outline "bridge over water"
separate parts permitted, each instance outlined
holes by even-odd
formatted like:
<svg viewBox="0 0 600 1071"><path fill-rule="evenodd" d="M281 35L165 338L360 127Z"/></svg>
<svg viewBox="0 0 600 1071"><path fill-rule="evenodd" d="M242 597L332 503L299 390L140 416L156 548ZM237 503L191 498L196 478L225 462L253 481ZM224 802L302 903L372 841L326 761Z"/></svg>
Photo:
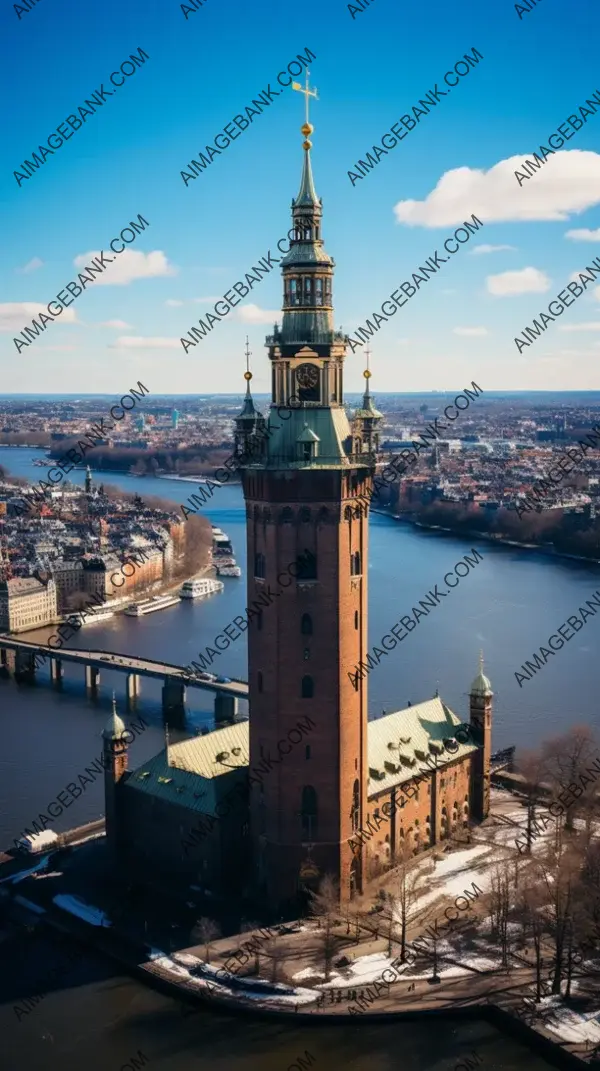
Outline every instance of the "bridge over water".
<svg viewBox="0 0 600 1071"><path fill-rule="evenodd" d="M96 691L100 682L100 673L102 669L124 674L126 678L125 685L127 699L135 699L140 693L140 677L146 677L163 680L162 694L163 708L165 713L184 711L187 687L194 687L215 693L215 719L217 723L233 720L238 708L238 698L248 698L248 683L237 679L231 679L229 684L190 678L183 667L148 659L129 656L116 652L68 649L64 647L59 650L48 645L27 641L0 633L0 668L6 673L12 670L17 679L33 681L39 664L49 664L51 681L57 685L62 681L64 663L80 664L84 667L86 688L92 692Z"/></svg>

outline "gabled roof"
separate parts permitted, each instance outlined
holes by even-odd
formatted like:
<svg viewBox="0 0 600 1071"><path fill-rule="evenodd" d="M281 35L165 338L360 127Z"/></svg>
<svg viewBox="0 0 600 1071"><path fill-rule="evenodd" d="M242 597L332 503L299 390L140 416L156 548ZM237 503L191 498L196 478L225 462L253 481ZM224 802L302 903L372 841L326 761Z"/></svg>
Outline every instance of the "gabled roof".
<svg viewBox="0 0 600 1071"><path fill-rule="evenodd" d="M456 750L452 747L452 753L444 749L444 740L455 739L455 731L463 723L438 696L427 701L387 715L369 723L368 738L369 777L368 790L369 797L388 790L396 785L409 781L417 773L428 768L424 763L428 755L438 756L438 768L465 756L477 750L475 745L456 742Z"/></svg>

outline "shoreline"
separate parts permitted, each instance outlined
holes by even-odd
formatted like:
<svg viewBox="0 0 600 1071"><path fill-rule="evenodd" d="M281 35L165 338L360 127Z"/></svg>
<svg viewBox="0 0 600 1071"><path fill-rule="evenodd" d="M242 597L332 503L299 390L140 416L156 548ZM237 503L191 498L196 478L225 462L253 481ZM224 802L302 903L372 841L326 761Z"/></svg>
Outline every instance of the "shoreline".
<svg viewBox="0 0 600 1071"><path fill-rule="evenodd" d="M532 550L552 558L573 560L596 566L600 565L600 560L584 556L557 551L541 544L526 543L506 538L498 534L492 535L474 530L460 531L444 526L425 523L415 519L409 515L395 514L383 509L373 509L372 512L389 518L404 524L408 524L427 531L434 531L452 535L456 538L475 538L487 541L497 545Z"/></svg>
<svg viewBox="0 0 600 1071"><path fill-rule="evenodd" d="M182 1009L184 1004L190 1006L190 1015L194 1014L193 1009L220 1012L234 1016L243 1016L261 1020L277 1019L316 1028L336 1026L345 1029L360 1023L359 1016L354 1020L342 1011L318 1011L300 1006L295 1010L263 1004L255 999L246 1000L223 994L205 994L178 982L150 960L141 963L127 934L120 936L114 927L99 931L75 917L56 916L55 911L43 907L44 915L39 915L21 901L17 915L30 911L31 921L63 934L92 948L97 955L104 956L142 984L177 1001ZM493 1001L491 992L483 992L466 1002L463 994L443 1007L426 1006L380 1011L367 1010L368 1021L383 1023L467 1019L489 1021L500 1033L515 1037L531 1051L548 1059L556 1066L567 1069L594 1066L555 1040L542 1029L527 1025L520 1017ZM17 907L10 896L11 907ZM440 1000L438 990L435 999Z"/></svg>

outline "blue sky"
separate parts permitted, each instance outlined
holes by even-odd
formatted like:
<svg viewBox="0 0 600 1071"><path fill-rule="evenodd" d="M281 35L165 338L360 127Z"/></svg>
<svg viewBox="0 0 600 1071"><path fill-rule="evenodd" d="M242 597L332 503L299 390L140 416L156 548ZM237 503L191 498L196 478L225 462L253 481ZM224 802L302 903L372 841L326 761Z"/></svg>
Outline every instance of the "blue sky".
<svg viewBox="0 0 600 1071"><path fill-rule="evenodd" d="M69 0L42 0L19 20L11 3L3 0L1 12L3 98L12 101L4 120L0 197L3 241L0 245L0 391L103 391L120 394L140 377L153 393L242 390L245 336L249 335L257 391L270 389L264 338L281 303L281 281L275 269L226 319L186 355L179 340L227 289L286 233L301 173L303 98L288 89L187 188L179 172L307 46L316 54L310 73L321 99L312 107L314 180L324 205L324 245L335 261L335 323L351 334L474 211L486 224L372 339L373 390L452 389L476 382L486 389L597 389L600 346L600 286L592 287L521 356L513 341L579 270L600 254L600 111L521 188L507 159L528 157L600 86L596 55L600 17L593 0L544 0L520 19L509 0L399 5L393 0L376 0L353 19L343 2L291 4L210 0L186 18L177 2L86 5ZM104 248L140 212L151 226L69 309L34 342L18 356L12 337L32 321L31 305L46 305L75 275L75 258ZM346 172L449 71L474 46L485 58L363 180L352 185ZM12 172L140 46L151 58L19 188ZM364 357L348 352L346 390L361 389ZM514 247L474 255L475 245Z"/></svg>

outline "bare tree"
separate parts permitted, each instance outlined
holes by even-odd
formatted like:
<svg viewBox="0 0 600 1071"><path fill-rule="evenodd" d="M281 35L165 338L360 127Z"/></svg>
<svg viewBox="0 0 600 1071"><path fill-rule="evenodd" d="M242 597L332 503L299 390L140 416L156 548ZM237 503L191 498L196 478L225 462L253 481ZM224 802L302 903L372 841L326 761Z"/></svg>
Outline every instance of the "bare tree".
<svg viewBox="0 0 600 1071"><path fill-rule="evenodd" d="M207 963L210 963L210 944L222 934L217 923L213 920L207 917L201 917L197 922L192 932L194 940L198 939L200 943L205 945L205 958Z"/></svg>
<svg viewBox="0 0 600 1071"><path fill-rule="evenodd" d="M244 920L239 931L245 933L252 932L260 928L259 922L255 920ZM260 970L260 950L259 946L255 944L254 949L255 958L254 963L254 974L259 976Z"/></svg>
<svg viewBox="0 0 600 1071"><path fill-rule="evenodd" d="M285 955L277 935L265 946L265 951L270 960L270 979L272 983L279 982L280 966L285 960Z"/></svg>
<svg viewBox="0 0 600 1071"><path fill-rule="evenodd" d="M518 764L519 771L525 779L524 789L526 800L527 817L526 822L526 854L530 855L532 842L534 838L534 832L536 813L542 791L542 784L545 767L545 761L542 755L533 751L525 751L519 755Z"/></svg>
<svg viewBox="0 0 600 1071"><path fill-rule="evenodd" d="M332 962L338 946L338 940L335 934L334 929L339 913L339 890L335 879L330 875L325 875L320 883L318 891L309 891L310 905L310 913L318 919L320 952L325 974L325 980L329 981L331 970Z"/></svg>
<svg viewBox="0 0 600 1071"><path fill-rule="evenodd" d="M492 875L490 904L491 908L491 916L492 938L497 939L501 950L501 961L504 968L508 967L509 959L509 931L508 926L510 913L511 889L510 861L506 860L496 866Z"/></svg>
<svg viewBox="0 0 600 1071"><path fill-rule="evenodd" d="M535 1002L539 1003L542 998L543 939L546 921L544 911L547 904L547 886L542 882L538 880L534 882L526 882L521 889L517 905L518 916L523 928L525 937L532 937L535 956L536 980L536 993Z"/></svg>
<svg viewBox="0 0 600 1071"><path fill-rule="evenodd" d="M546 768L551 779L556 792L568 789L569 785L586 788L580 785L580 778L588 765L598 757L598 744L591 728L586 725L578 725L566 733L551 739L545 744L543 750ZM583 796L566 808L565 829L572 831L574 827L573 822L576 813L582 805Z"/></svg>
<svg viewBox="0 0 600 1071"><path fill-rule="evenodd" d="M418 865L413 856L408 844L403 844L400 848L398 855L398 863L395 867L387 898L388 908L386 915L388 921L389 951L390 956L394 930L397 929L398 935L397 941L400 946L400 962L404 964L406 957L407 933L409 922L414 912L422 886L426 878L425 870Z"/></svg>

